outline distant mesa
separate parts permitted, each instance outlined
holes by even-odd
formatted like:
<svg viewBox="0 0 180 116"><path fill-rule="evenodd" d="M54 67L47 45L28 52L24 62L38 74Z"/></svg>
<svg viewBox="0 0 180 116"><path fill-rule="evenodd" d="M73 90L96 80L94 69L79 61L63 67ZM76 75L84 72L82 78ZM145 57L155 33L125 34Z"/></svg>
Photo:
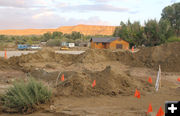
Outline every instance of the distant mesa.
<svg viewBox="0 0 180 116"><path fill-rule="evenodd" d="M0 35L41 35L48 32L52 32L57 31L65 33L71 33L73 31L79 32L85 35L112 35L115 29L115 26L104 26L94 25L90 25L78 24L80 25L72 26L62 26L58 28L54 29L26 29L20 30L12 29L4 30L0 30Z"/></svg>

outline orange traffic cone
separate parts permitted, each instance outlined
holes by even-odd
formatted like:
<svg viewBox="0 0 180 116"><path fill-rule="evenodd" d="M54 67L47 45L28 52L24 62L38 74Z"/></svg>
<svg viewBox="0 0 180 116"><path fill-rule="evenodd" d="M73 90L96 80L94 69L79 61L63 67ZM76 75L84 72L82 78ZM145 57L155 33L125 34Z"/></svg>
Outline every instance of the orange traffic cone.
<svg viewBox="0 0 180 116"><path fill-rule="evenodd" d="M147 114L150 112L152 112L152 106L153 105L149 104L149 108L148 109Z"/></svg>
<svg viewBox="0 0 180 116"><path fill-rule="evenodd" d="M148 81L151 85L152 83L152 79L153 78L149 77Z"/></svg>
<svg viewBox="0 0 180 116"><path fill-rule="evenodd" d="M140 92L136 89L134 96L138 98L140 98Z"/></svg>
<svg viewBox="0 0 180 116"><path fill-rule="evenodd" d="M132 52L134 52L134 46L132 46Z"/></svg>
<svg viewBox="0 0 180 116"><path fill-rule="evenodd" d="M7 59L7 54L5 49L5 51L4 58Z"/></svg>
<svg viewBox="0 0 180 116"><path fill-rule="evenodd" d="M64 80L64 73L61 78L62 83Z"/></svg>
<svg viewBox="0 0 180 116"><path fill-rule="evenodd" d="M164 112L161 107L160 108L157 114L155 115L158 116L163 116L164 114Z"/></svg>
<svg viewBox="0 0 180 116"><path fill-rule="evenodd" d="M94 80L92 86L93 87L97 86L96 85L96 80Z"/></svg>
<svg viewBox="0 0 180 116"><path fill-rule="evenodd" d="M176 80L180 82L180 78L179 78Z"/></svg>

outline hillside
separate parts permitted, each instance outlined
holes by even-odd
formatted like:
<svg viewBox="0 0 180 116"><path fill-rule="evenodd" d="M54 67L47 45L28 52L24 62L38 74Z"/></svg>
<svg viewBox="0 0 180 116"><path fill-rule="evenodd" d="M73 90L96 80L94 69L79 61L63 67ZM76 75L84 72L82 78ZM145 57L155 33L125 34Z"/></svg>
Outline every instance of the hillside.
<svg viewBox="0 0 180 116"><path fill-rule="evenodd" d="M104 26L88 25L78 25L74 26L63 26L56 29L32 29L16 30L0 30L0 34L7 35L39 35L43 34L47 32L51 32L58 31L65 33L71 33L73 31L81 32L82 34L87 35L112 35L115 29L115 26Z"/></svg>

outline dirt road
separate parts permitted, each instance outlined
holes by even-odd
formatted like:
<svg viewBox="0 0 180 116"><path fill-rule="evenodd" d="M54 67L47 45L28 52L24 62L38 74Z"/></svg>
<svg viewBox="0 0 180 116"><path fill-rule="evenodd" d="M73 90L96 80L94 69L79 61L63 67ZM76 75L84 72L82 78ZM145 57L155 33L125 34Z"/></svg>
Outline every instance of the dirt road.
<svg viewBox="0 0 180 116"><path fill-rule="evenodd" d="M7 54L8 59L9 58L13 56L19 56L23 54L34 53L38 51L8 51L6 52ZM85 51L55 51L56 53L69 54L80 54L84 52ZM4 51L0 51L0 57L4 57L5 52Z"/></svg>

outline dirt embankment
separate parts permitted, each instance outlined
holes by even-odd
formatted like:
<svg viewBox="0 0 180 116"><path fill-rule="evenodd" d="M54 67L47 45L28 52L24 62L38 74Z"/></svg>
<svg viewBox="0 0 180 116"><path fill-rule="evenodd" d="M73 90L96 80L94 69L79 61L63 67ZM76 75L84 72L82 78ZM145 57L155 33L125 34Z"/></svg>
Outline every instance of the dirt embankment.
<svg viewBox="0 0 180 116"><path fill-rule="evenodd" d="M163 45L152 47L143 48L141 49L137 52L136 53L132 53L128 51L119 51L113 52L110 50L89 50L86 52L78 56L77 61L83 63L94 63L110 61L118 61L124 64L136 67L145 67L152 68L156 70L158 69L159 65L161 65L161 67L162 71L173 72L179 72L180 70L180 42L175 42L173 43L163 44Z"/></svg>
<svg viewBox="0 0 180 116"><path fill-rule="evenodd" d="M0 57L0 70L4 71L2 70L14 69L19 70L21 68L17 65L13 65L9 64L8 60L5 59Z"/></svg>
<svg viewBox="0 0 180 116"><path fill-rule="evenodd" d="M154 47L144 48L140 49L137 53L132 53L128 51L118 51L104 50L100 50L90 49L83 53L79 55L58 54L53 51L46 49L40 51L32 54L23 55L18 57L13 57L5 61L2 57L0 60L1 66L0 65L1 68L16 67L18 66L24 69L26 69L23 64L30 63L41 63L46 62L46 63L50 62L54 62L58 63L62 65L67 65L82 63L95 63L111 61L117 61L122 63L128 65L136 67L146 67L150 68L157 69L160 64L161 66L162 71L172 72L176 72L180 71L180 51L180 45L179 41L174 43L165 44L163 45ZM27 68L31 68L30 66Z"/></svg>
<svg viewBox="0 0 180 116"><path fill-rule="evenodd" d="M85 70L81 73L73 73L72 75L66 76L65 74L65 80L64 82L60 82L57 89L57 95L68 96L89 96L108 95L112 96L121 95L132 95L134 92L134 88L142 89L141 90L142 94L144 94L147 92L151 92L153 89L152 85L145 81L135 79L124 74L121 75L116 73L112 71L110 66L107 66L104 70L100 71L93 72L86 70ZM92 88L92 84L95 79L96 81L96 86Z"/></svg>
<svg viewBox="0 0 180 116"><path fill-rule="evenodd" d="M141 65L151 68L158 69L158 66L161 65L161 67L162 71L173 72L179 72L180 70L180 42L173 42L175 43L171 43L160 45L160 46L145 48L141 49L140 51L135 54L135 59L137 59L140 63L138 64L137 62L135 66L141 66L139 65L141 62Z"/></svg>
<svg viewBox="0 0 180 116"><path fill-rule="evenodd" d="M28 72L33 69L37 67L32 67L34 66L30 64L36 63L47 63L51 64L51 62L54 62L59 63L65 65L68 63L71 63L76 55L60 54L56 53L50 49L44 49L42 50L41 50L35 53L30 53L26 55L16 56L9 58L8 61L9 65L14 66L12 65L16 65L20 67L21 67L21 68L24 72ZM25 66L25 64L29 64L30 65Z"/></svg>

